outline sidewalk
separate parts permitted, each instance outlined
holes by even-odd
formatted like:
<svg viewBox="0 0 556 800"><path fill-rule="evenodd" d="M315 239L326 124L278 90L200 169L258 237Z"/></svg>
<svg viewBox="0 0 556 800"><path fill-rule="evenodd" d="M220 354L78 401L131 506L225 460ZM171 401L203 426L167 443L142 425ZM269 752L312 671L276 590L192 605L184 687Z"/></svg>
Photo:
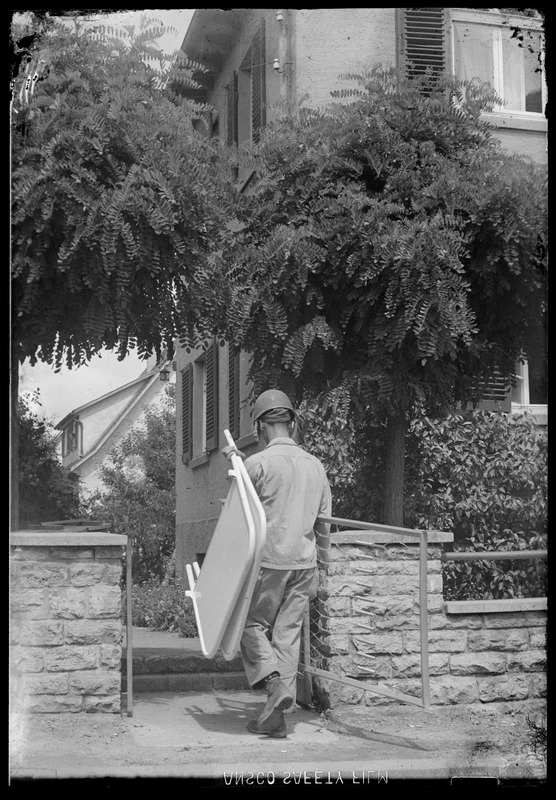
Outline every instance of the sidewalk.
<svg viewBox="0 0 556 800"><path fill-rule="evenodd" d="M273 740L247 732L246 723L257 716L265 699L262 692L224 690L209 692L167 692L134 694L132 716L112 714L17 715L11 720L10 781L97 778L160 778L185 779L203 785L228 785L316 783L365 784L399 780L450 782L453 778L482 776L505 782L543 781L546 771L542 762L524 749L524 714L504 703L504 708L436 707L427 711L416 706L400 705L346 707L326 716L298 707L288 718L289 736L283 740ZM196 650L198 642L170 634L133 630L133 651Z"/></svg>

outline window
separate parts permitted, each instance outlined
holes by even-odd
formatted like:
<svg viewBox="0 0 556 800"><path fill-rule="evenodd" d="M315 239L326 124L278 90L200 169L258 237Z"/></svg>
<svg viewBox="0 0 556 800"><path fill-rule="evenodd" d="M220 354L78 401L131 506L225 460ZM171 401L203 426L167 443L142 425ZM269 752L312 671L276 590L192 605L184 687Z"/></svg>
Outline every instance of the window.
<svg viewBox="0 0 556 800"><path fill-rule="evenodd" d="M429 70L432 77L445 74L448 70L448 50L449 42L447 36L448 9L442 8L407 8L398 10L398 25L400 34L399 59L399 65L409 77L420 75Z"/></svg>
<svg viewBox="0 0 556 800"><path fill-rule="evenodd" d="M227 142L229 146L247 144L259 141L261 129L266 126L266 45L264 20L262 20L259 30L241 64L239 70L234 72L227 87Z"/></svg>
<svg viewBox="0 0 556 800"><path fill-rule="evenodd" d="M219 423L218 416L218 344L214 339L206 350L205 359L204 399L203 403L204 413L204 432L205 452L209 453L218 447L218 427Z"/></svg>
<svg viewBox="0 0 556 800"><path fill-rule="evenodd" d="M477 386L481 400L478 405L479 408L486 411L498 411L509 412L511 407L510 404L510 394L511 388L507 380L501 377L495 368L493 376L490 380L479 380Z"/></svg>
<svg viewBox="0 0 556 800"><path fill-rule="evenodd" d="M543 60L543 37L540 19L521 16L512 17L502 14L476 10L452 9L453 21L452 31L453 39L453 72L462 80L478 79L491 85L506 103L493 109L497 112L528 115L542 115L545 106Z"/></svg>
<svg viewBox="0 0 556 800"><path fill-rule="evenodd" d="M218 345L214 339L195 361L187 365L181 373L182 440L182 462L186 464L208 454L218 447Z"/></svg>
<svg viewBox="0 0 556 800"><path fill-rule="evenodd" d="M520 411L526 409L546 416L548 396L547 387L547 374L545 360L533 356L528 360L522 359L517 362L511 383L501 377L495 370L492 380L479 382L478 387L482 398L478 407L483 410L497 410L506 412Z"/></svg>
<svg viewBox="0 0 556 800"><path fill-rule="evenodd" d="M498 115L502 112L532 120L543 116L547 98L544 76L542 23L540 18L518 15L511 16L494 10L447 8L407 8L398 10L398 23L400 36L399 65L411 77L430 70L432 77L445 73L455 74L461 80L478 79L491 85L505 102L494 109Z"/></svg>
<svg viewBox="0 0 556 800"><path fill-rule="evenodd" d="M230 345L228 359L228 376L229 380L228 387L228 426L233 439L238 439L240 436L240 352Z"/></svg>
<svg viewBox="0 0 556 800"><path fill-rule="evenodd" d="M191 460L193 449L192 415L193 413L193 364L188 364L181 373L181 382L182 388L181 395L182 417L182 462L186 464Z"/></svg>
<svg viewBox="0 0 556 800"><path fill-rule="evenodd" d="M512 412L518 412L525 409L533 413L537 418L538 424L546 424L548 395L546 359L535 354L527 360L520 360L516 367L515 382L510 393L511 408Z"/></svg>
<svg viewBox="0 0 556 800"><path fill-rule="evenodd" d="M251 360L249 354L229 345L228 354L228 428L236 443L244 449L258 442L255 432L252 417L252 385L249 375Z"/></svg>
<svg viewBox="0 0 556 800"><path fill-rule="evenodd" d="M82 434L81 436L82 423L76 419L72 419L68 425L64 429L62 433L62 456L65 457L78 450L79 450L79 455L82 455Z"/></svg>

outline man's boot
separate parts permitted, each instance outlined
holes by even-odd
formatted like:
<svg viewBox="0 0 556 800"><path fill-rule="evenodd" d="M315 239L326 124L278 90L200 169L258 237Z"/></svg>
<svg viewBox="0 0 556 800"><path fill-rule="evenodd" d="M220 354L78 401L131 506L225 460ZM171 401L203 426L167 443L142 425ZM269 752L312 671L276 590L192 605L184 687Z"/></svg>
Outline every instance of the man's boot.
<svg viewBox="0 0 556 800"><path fill-rule="evenodd" d="M265 684L268 696L268 698L264 708L257 720L259 727L264 727L266 723L273 714L284 711L292 705L293 701L293 697L283 682L282 682L278 673L272 673L266 680ZM273 718L273 724L277 724L277 719Z"/></svg>
<svg viewBox="0 0 556 800"><path fill-rule="evenodd" d="M282 739L287 737L287 727L284 712L273 711L264 725L260 726L258 720L253 720L249 722L247 727L250 732L262 735L268 735L269 738L277 738Z"/></svg>

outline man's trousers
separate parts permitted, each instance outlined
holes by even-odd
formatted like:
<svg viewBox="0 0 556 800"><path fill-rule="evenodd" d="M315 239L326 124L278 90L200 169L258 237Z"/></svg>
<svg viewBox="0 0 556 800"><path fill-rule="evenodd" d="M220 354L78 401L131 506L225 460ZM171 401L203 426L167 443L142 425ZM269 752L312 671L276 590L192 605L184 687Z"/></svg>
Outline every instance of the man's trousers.
<svg viewBox="0 0 556 800"><path fill-rule="evenodd" d="M262 567L254 590L241 641L240 651L247 679L253 688L259 688L259 682L276 670L295 700L302 625L309 600L314 594L318 577L316 568L293 570L276 570Z"/></svg>

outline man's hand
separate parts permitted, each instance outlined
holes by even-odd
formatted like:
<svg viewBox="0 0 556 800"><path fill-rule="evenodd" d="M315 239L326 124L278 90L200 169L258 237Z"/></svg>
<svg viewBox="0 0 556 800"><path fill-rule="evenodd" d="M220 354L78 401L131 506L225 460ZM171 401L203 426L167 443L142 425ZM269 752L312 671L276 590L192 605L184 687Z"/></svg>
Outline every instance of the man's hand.
<svg viewBox="0 0 556 800"><path fill-rule="evenodd" d="M222 454L229 460L231 460L231 455L235 455L239 457L244 461L246 457L242 451L238 450L235 445L228 445L222 449Z"/></svg>

